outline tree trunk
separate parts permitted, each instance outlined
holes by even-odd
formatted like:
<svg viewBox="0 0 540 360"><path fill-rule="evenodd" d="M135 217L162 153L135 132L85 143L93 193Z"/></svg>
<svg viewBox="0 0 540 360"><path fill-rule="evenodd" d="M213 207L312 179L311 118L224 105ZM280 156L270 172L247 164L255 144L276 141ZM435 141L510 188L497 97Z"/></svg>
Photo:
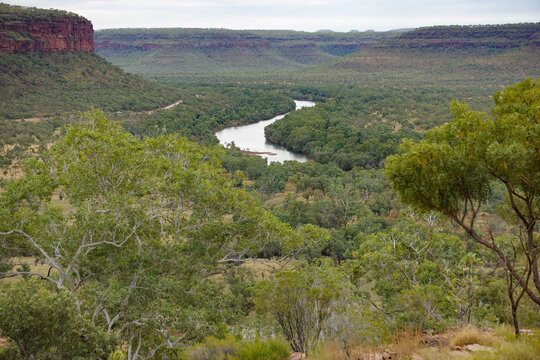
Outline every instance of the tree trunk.
<svg viewBox="0 0 540 360"><path fill-rule="evenodd" d="M513 323L516 337L519 337L520 333L519 322L517 316L517 310L518 304L514 305L516 306L512 306L512 311Z"/></svg>

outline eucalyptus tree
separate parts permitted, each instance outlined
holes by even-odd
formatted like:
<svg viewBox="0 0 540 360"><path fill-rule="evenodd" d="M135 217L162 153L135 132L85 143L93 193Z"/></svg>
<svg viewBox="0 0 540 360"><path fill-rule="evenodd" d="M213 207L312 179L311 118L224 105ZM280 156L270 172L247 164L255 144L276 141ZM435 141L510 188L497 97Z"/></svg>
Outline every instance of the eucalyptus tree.
<svg viewBox="0 0 540 360"><path fill-rule="evenodd" d="M219 160L221 151L216 148L205 148L173 135L138 140L114 123L107 121L99 110L85 113L86 123L68 128L62 139L54 145L42 160L32 159L26 162L24 175L15 180L3 182L0 194L0 238L3 253L11 257L26 255L49 267L48 273L33 271L3 272L3 276L26 275L35 276L51 282L59 292L66 291L72 293L78 313L104 329L128 350L128 360L144 359L175 350L180 345L215 333L219 316L201 300L200 284L219 272L226 263L241 261L259 252L267 243L279 241L284 250L296 248L301 240L300 235L281 223L262 208L259 202L244 191L232 187L222 172ZM215 294L214 300L219 301L219 294ZM60 192L64 200L57 200Z"/></svg>
<svg viewBox="0 0 540 360"><path fill-rule="evenodd" d="M540 254L540 245L537 227L540 211L538 196L540 185L540 80L527 79L494 94L495 105L491 115L470 110L466 104L453 102L451 107L454 117L453 121L428 131L424 140L418 142L404 141L398 155L387 157L386 174L402 201L419 212L437 211L445 215L462 228L474 241L488 249L495 255L508 273L509 297L518 302L524 293L540 306L540 275L538 263ZM483 225L487 223L483 217L482 207L489 199L493 183L501 183L506 190L507 206L499 213L510 224L516 226L514 241L510 242L492 229ZM516 334L520 332L515 319Z"/></svg>

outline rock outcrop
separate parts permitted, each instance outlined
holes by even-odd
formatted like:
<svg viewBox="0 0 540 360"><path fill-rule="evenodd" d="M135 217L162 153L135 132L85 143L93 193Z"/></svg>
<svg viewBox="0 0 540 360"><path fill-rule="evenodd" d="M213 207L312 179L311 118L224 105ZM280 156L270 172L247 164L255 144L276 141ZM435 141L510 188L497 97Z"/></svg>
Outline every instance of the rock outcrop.
<svg viewBox="0 0 540 360"><path fill-rule="evenodd" d="M93 27L90 21L82 17L67 12L35 9L15 6L4 6L0 7L0 53L29 52L42 52L46 53L72 51L94 52Z"/></svg>
<svg viewBox="0 0 540 360"><path fill-rule="evenodd" d="M525 44L537 46L540 45L539 39L540 33L540 23L529 23L527 24L489 25L465 26L438 26L422 28L402 34L397 38L382 44L381 47L396 48L432 48L449 49L472 48L507 49L519 47Z"/></svg>

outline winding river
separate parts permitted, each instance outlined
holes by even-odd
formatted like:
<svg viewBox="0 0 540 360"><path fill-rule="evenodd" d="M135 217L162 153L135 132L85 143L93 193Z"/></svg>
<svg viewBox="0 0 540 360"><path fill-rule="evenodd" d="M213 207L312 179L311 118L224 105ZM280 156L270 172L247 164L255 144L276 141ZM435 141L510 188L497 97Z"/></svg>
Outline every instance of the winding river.
<svg viewBox="0 0 540 360"><path fill-rule="evenodd" d="M272 144L266 141L264 133L264 128L279 119L283 118L287 114L283 114L268 120L264 120L253 124L227 128L217 132L216 135L222 145L226 146L234 142L236 146L245 151L256 154L267 159L269 163L276 162L283 162L287 160L295 160L300 162L304 162L308 160L304 155L292 152L280 146ZM296 110L306 107L310 107L315 106L315 103L310 101L303 101L295 100Z"/></svg>

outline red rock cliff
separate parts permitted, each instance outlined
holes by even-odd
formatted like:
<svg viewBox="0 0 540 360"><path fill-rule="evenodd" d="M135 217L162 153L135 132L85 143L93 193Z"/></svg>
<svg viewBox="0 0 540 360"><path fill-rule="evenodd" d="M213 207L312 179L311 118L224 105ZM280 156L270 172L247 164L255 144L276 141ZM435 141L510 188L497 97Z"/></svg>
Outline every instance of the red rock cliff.
<svg viewBox="0 0 540 360"><path fill-rule="evenodd" d="M47 53L52 52L75 51L94 51L93 28L91 22L84 18L76 16L44 16L46 15L28 17L12 14L0 14L5 16L0 16L0 53L25 52L34 52L38 51Z"/></svg>

